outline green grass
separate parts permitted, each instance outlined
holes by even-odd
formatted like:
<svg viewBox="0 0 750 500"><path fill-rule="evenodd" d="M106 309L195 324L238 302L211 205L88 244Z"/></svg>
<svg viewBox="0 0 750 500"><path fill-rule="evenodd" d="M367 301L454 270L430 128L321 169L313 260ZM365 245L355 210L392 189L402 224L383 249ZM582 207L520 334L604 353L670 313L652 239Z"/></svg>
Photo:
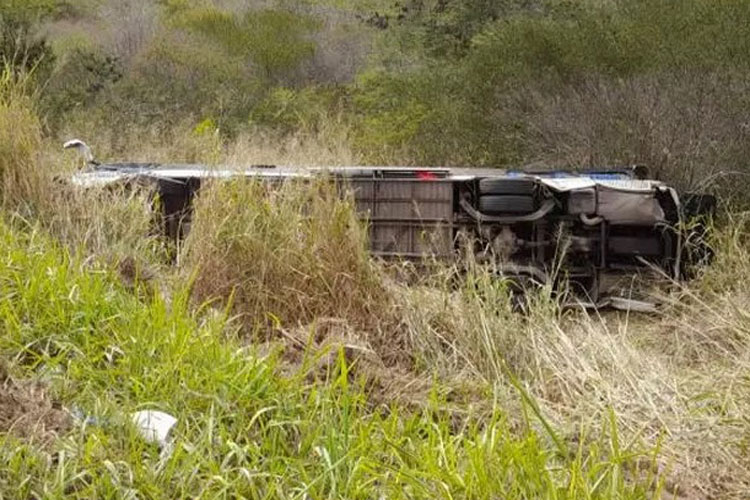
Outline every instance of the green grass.
<svg viewBox="0 0 750 500"><path fill-rule="evenodd" d="M496 164L532 161L547 165L648 163L664 181L702 184L733 164L741 172L746 161L747 51L728 49L747 46L744 2L688 1L680 9L662 1L615 2L592 12L563 2L555 12L518 14L511 22L488 15L474 28L455 16L488 6L483 0L416 18L378 34L350 17L320 30L315 63L266 86L219 47L179 36L157 22L156 36L124 60L123 80L113 82L104 45L88 56L61 51L55 80L41 88L6 67L0 76L0 196L4 210L0 238L0 498L110 497L403 498L747 498L750 490L750 377L750 240L747 214L735 214L719 231L716 262L691 284L677 286L662 317L564 312L546 290L535 296L527 316L513 313L505 285L488 272L468 273L458 287L452 270L443 268L409 288L394 282L367 258L363 234L346 202L292 188L266 199L256 186L223 186L199 202L195 236L178 256L180 267L163 266L172 249L149 233L148 193L82 192L52 182L74 166L73 156L60 150L61 141L78 136L90 142L100 159L246 164L351 165L375 160L398 164ZM39 383L65 408L78 409L103 423L67 426L57 440L19 420L8 432L4 411L18 390L34 391ZM130 412L150 407L177 415L176 450L166 462L126 424ZM107 35L110 24L125 33L142 24L139 16L121 16L113 10L96 19L74 14L55 28ZM464 59L437 56L418 33L452 39L453 26L477 29ZM730 174L723 192L745 198L741 175ZM360 3L364 14L383 9L380 1ZM156 278L133 289L132 274ZM724 28L726 41L702 44ZM699 31L663 29L699 23ZM662 47L656 51L631 50L644 44ZM372 36L373 62L357 57L369 51Z"/></svg>
<svg viewBox="0 0 750 500"><path fill-rule="evenodd" d="M365 381L354 377L343 351L325 375L312 382L306 362L291 370L280 370L278 354L264 355L243 341L221 313L190 310L186 294L177 290L168 303L158 295L131 292L109 271L93 267L55 243L38 229L3 223L0 227L0 349L15 379L43 379L66 408L76 407L99 420L99 425L77 423L49 447L5 433L0 444L0 493L7 498L136 498L233 497L268 498L654 498L658 479L652 474L635 474L633 467L654 460L656 450L619 445L615 424L598 439L581 437L580 446L559 450L528 407L529 420L506 413L503 398L488 386L483 410L458 416L448 411L437 380L424 410L370 403ZM164 410L178 417L175 452L164 461L155 447L142 441L125 421L129 412L147 408Z"/></svg>

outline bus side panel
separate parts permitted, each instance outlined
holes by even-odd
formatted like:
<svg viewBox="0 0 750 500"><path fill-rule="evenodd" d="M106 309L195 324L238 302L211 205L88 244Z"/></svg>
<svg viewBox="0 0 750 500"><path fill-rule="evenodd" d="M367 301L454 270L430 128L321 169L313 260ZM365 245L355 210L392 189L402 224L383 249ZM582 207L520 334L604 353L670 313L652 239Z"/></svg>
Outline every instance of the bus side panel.
<svg viewBox="0 0 750 500"><path fill-rule="evenodd" d="M385 257L417 258L432 255L439 257L451 256L453 248L453 182L448 180L386 179L351 179L350 184L353 191L356 207L369 226L370 248L373 254Z"/></svg>

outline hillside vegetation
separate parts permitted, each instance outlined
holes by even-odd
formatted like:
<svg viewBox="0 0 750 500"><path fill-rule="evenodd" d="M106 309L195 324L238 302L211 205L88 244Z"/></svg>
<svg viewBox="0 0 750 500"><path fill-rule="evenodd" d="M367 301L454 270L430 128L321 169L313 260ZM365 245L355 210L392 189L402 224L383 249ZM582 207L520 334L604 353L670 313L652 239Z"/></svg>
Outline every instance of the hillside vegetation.
<svg viewBox="0 0 750 500"><path fill-rule="evenodd" d="M750 318L750 259L746 194L750 140L750 3L739 0L501 0L213 0L6 0L0 6L0 194L0 498L396 498L737 499L750 497ZM657 317L564 310L548 288L531 292L525 315L515 312L506 284L469 260L460 278L452 267L433 262L427 275L373 262L352 205L323 184L287 184L274 191L254 183L225 183L205 189L196 206L192 232L179 248L154 233L149 193L80 191L61 181L80 161L59 149L63 139L86 139L100 159L318 165L364 163L568 167L645 163L661 178L686 189L713 189L726 203L710 242L717 258L692 281L663 291L663 310ZM127 416L139 409L162 409L178 418L172 450L142 440Z"/></svg>
<svg viewBox="0 0 750 500"><path fill-rule="evenodd" d="M750 7L745 0L617 0L613 1L521 0L366 0L347 2L328 0L124 0L8 0L0 10L4 28L0 54L17 68L36 68L46 128L55 136L81 135L97 146L101 155L132 158L143 143L166 144L176 131L217 136L222 149L272 138L273 143L316 141L328 148L349 148L353 157L366 163L439 164L475 166L541 165L573 167L644 163L660 176L691 188L717 176L728 187L744 187L747 175L750 54ZM206 159L189 149L177 148L172 159Z"/></svg>

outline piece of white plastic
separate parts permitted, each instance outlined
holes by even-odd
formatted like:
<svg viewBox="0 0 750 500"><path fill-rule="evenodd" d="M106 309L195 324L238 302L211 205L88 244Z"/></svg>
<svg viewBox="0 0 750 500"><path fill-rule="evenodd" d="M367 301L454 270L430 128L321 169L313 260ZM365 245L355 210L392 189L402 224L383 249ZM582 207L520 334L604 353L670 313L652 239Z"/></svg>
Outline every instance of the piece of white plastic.
<svg viewBox="0 0 750 500"><path fill-rule="evenodd" d="M150 410L134 412L131 417L133 422L136 426L144 439L149 442L158 444L163 447L167 445L170 431L175 426L177 419L171 415L160 411Z"/></svg>

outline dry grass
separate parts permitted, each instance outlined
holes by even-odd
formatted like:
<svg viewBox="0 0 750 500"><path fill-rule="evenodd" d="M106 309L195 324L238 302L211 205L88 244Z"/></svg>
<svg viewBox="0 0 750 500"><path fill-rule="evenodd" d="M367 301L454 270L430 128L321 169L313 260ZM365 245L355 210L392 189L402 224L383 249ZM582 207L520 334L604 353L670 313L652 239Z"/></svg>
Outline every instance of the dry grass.
<svg viewBox="0 0 750 500"><path fill-rule="evenodd" d="M750 299L750 271L746 217L737 215L716 238L717 261L697 280L672 297L673 303L660 318L607 314L563 313L546 290L535 296L527 315L513 313L504 284L483 270L472 271L456 283L454 270L444 269L427 282L410 287L393 282L367 257L365 234L348 202L340 200L328 184L291 182L270 190L258 183L223 183L207 187L198 201L192 232L180 257L180 279L191 279L196 304L211 300L240 317L251 339L274 338L288 344L295 364L305 364L312 349L319 370L330 374L341 350L357 367L352 371L368 379L371 402L421 407L431 399L429 379L436 378L451 385L457 419L473 404L481 405L486 391L493 393L513 420L523 421L518 384L538 403L541 414L561 432L560 438L569 445L606 431L610 412L616 415L622 441L661 447L660 467L670 478L666 488L670 496L693 498L746 498L750 492L750 463L747 450L750 406L750 321L745 307ZM148 237L147 194L95 193L59 189L40 206L39 222L67 245L100 258L137 259L158 265L160 242ZM59 152L40 157L45 148L32 112L15 100L0 102L0 118L7 124L2 130L12 147L3 158L5 197L18 201L18 193L35 193L49 186L34 176L18 177L19 169L61 171L70 168ZM271 141L250 138L230 148L220 146L218 157L261 162L275 158ZM339 163L349 163L348 153L299 140L288 144L289 163L324 161L342 153ZM184 132L185 150L204 153L206 135ZM27 124L30 137L16 136L9 120ZM175 152L173 145L156 155L165 159ZM159 278L169 281L173 271L163 270ZM144 156L150 146L145 142L139 145Z"/></svg>
<svg viewBox="0 0 750 500"><path fill-rule="evenodd" d="M262 183L237 181L216 184L204 189L197 203L191 231L186 243L183 266L188 273L195 274L194 293L199 303L219 296L250 323L280 322L286 324L308 323L319 317L347 318L357 325L366 325L383 312L382 288L372 263L367 259L366 236L349 202L341 200L327 182L290 181L272 189Z"/></svg>
<svg viewBox="0 0 750 500"><path fill-rule="evenodd" d="M18 357L58 363L85 393L134 407L147 398L169 402L174 409L191 408L188 433L210 436L198 453L184 453L186 482L219 483L213 461L197 482L193 460L212 459L222 466L237 461L245 474L273 464L271 477L314 484L307 464L296 470L261 447L299 439L297 453L314 428L323 435L303 458L337 449L342 460L350 457L352 429L343 429L340 447L331 429L375 416L347 394L349 379L364 378L369 405L416 413L438 402L457 422L427 439L432 423L421 433L371 446L375 431L362 432L357 440L377 457L388 451L387 466L408 461L408 446L424 446L422 458L442 454L431 462L435 483L444 486L469 467L444 452L461 440L466 426L484 427L482 406L498 405L516 430L529 422L522 401L528 396L568 450L614 430L608 425L614 417L624 449L659 448L658 469L669 478L662 498L750 498L750 245L747 214L733 216L715 237L716 261L698 279L675 292L661 317L562 311L546 289L533 296L526 316L513 312L506 287L488 271L472 270L456 281L454 269L438 269L432 279L409 286L393 281L367 257L365 234L350 205L321 183L287 183L272 191L257 182L208 185L198 202L192 229L176 270L161 266L166 248L158 237L149 236L152 222L148 191L83 192L53 181L54 175L70 173L74 162L47 139L25 85L6 70L0 78L0 186L5 214L16 213L86 257L83 263L117 264L127 279L143 278L143 267L154 267L163 283L191 284L195 307L191 312L176 299L146 301L103 281L104 272L88 277L51 246L42 254L4 229L3 305L4 349ZM577 84L501 97L502 113L522 116L527 131L522 148L527 158L548 164L589 165L642 162L683 186L695 187L748 157L747 80L743 76L670 72L614 80L593 76ZM175 127L130 128L111 124L106 109L100 117L70 115L63 138L80 137L91 144L100 160L262 164L335 165L361 163L345 123L332 120L315 132L276 136L253 131L227 142L212 122L187 121ZM53 429L59 416L43 386L22 383L0 372L0 431L31 429L49 413ZM257 357L245 356L204 304L229 311L250 344L270 339L282 345L291 382L267 393L280 378ZM349 483L358 467L335 457L319 473ZM143 463L142 448L125 458L99 445L108 460L89 457L92 463ZM124 52L136 52L146 32L133 31L111 41ZM332 388L326 421L314 394ZM471 464L509 455L479 450ZM232 441L230 449L217 450L214 429ZM260 427L257 451L243 444ZM389 469L368 485L402 476ZM39 350L44 343L61 346L59 355ZM742 176L732 178L735 190L747 189ZM173 488L185 478L176 474L165 481ZM54 475L72 474L61 462ZM408 427L398 419L383 427ZM497 484L489 477L486 496ZM300 398L284 402L287 391ZM603 453L618 460L616 449ZM477 443L493 442L485 434Z"/></svg>
<svg viewBox="0 0 750 500"><path fill-rule="evenodd" d="M72 154L62 154L61 145L44 137L42 125L35 108L35 96L29 93L25 78L11 73L7 68L0 76L0 192L6 217L24 225L40 225L71 249L84 252L93 258L117 263L135 258L139 263L158 262L164 255L164 245L153 233L154 214L152 210L152 193L138 186L124 187L102 191L77 188L65 180L81 164Z"/></svg>
<svg viewBox="0 0 750 500"><path fill-rule="evenodd" d="M332 119L323 126L323 130L312 133L300 131L282 136L262 132L242 134L227 146L221 162L233 165L264 164L310 166L349 166L362 164L364 158L352 148L349 125Z"/></svg>
<svg viewBox="0 0 750 500"><path fill-rule="evenodd" d="M134 162L191 163L240 167L258 164L313 166L358 165L364 160L351 146L350 129L343 121L332 118L313 132L301 131L285 134L279 134L261 130L246 131L231 139L224 137L221 130L210 119L202 122L186 121L176 126L165 129L161 126L115 128L110 125L107 118L88 115L74 115L68 120L64 131L59 134L59 143L74 137L82 139L91 146L97 159L103 162L127 161Z"/></svg>
<svg viewBox="0 0 750 500"><path fill-rule="evenodd" d="M72 186L59 186L49 197L45 211L40 214L39 221L46 229L69 248L83 252L94 260L102 260L114 264L134 261L139 268L165 264L168 259L169 244L158 233L159 215L153 212L154 201L153 194L147 186L117 187L102 191L76 188Z"/></svg>
<svg viewBox="0 0 750 500"><path fill-rule="evenodd" d="M750 460L744 451L747 438L750 388L746 374L750 372L750 346L746 315L738 303L747 303L747 295L726 302L718 296L695 295L703 304L686 299L659 318L613 313L592 316L582 312L562 313L542 296L528 316L513 315L502 302L499 308L465 293L433 290L403 290L405 321L414 355L421 360L421 371L439 372L443 378L467 377L492 387L506 398L504 403L511 414L521 410L512 373L538 403L542 414L565 434L565 442L578 441L581 435L604 433L609 412L616 414L622 441L661 445L660 470L668 472L667 493L690 498L745 498L750 490Z"/></svg>
<svg viewBox="0 0 750 500"><path fill-rule="evenodd" d="M662 447L657 469L667 474L666 494L679 498L743 498L750 490L750 461L745 451L750 403L746 374L750 371L750 324L744 306L750 298L744 275L749 277L745 224L736 220L712 243L720 251L716 262L703 276L671 297L672 303L659 318L608 312L602 316L562 311L546 289L532 296L528 315L514 313L504 284L487 271L473 270L456 284L454 269L439 269L433 278L409 287L385 279L366 264L361 233L342 233L340 228L354 228L348 214L344 225L331 225L331 198L310 198L310 192L293 185L271 195L258 185L245 186L231 185L212 190L202 201L202 217L210 216L211 222L196 220L199 237L188 250L190 269L197 265L196 289L199 298L223 297L251 328L267 323L268 316L282 318L281 339L288 361L312 375L329 372L341 350L353 365L352 372L367 379L372 401L418 408L430 399L429 378L436 377L453 388L451 411L458 417L469 407L481 406L484 387L501 397L508 413L520 416L523 406L515 386L519 383L538 402L541 414L571 442L606 432L610 413L616 415L622 441ZM339 282L346 286L328 287L321 284Z"/></svg>
<svg viewBox="0 0 750 500"><path fill-rule="evenodd" d="M102 162L158 162L215 164L221 160L223 148L223 141L214 126L209 122L201 126L193 122L185 121L176 126L168 128L158 125L146 127L128 126L120 128L111 124L108 116L93 114L71 114L57 140L61 145L66 139L79 138L91 146L96 159Z"/></svg>
<svg viewBox="0 0 750 500"><path fill-rule="evenodd" d="M17 207L26 209L41 197L39 190L47 177L42 169L37 168L43 140L41 123L35 112L33 97L27 91L29 86L25 78L12 73L9 68L0 69L0 184L2 188L2 200L4 207Z"/></svg>
<svg viewBox="0 0 750 500"><path fill-rule="evenodd" d="M750 298L746 217L735 217L726 229L719 231L712 245L720 251L716 262L698 279L671 297L672 302L660 317L607 313L600 316L577 312L562 313L543 293L534 300L527 317L511 313L501 294L492 296L498 287L489 280L479 283L480 295L475 295L476 287L452 292L437 289L403 291L406 322L415 354L421 357L425 369L438 369L445 375L468 372L475 378L511 395L514 373L539 404L543 415L567 432L567 439L577 440L582 428L602 432L610 410L617 416L622 440L662 445L661 470L669 471L668 492L689 498L746 498L750 490L750 456L745 452L749 426L750 395L750 318L745 310Z"/></svg>
<svg viewBox="0 0 750 500"><path fill-rule="evenodd" d="M750 298L745 219L731 221L713 243L719 254L713 266L693 283L671 296L672 303L660 317L563 312L546 289L534 296L528 315L514 313L504 284L485 271L475 269L456 283L454 269L438 269L433 278L409 287L389 280L366 259L364 236L349 207L318 186L291 183L271 192L257 184L212 186L201 198L182 264L183 273L195 272L194 293L199 302L214 298L242 317L247 330L280 342L291 365L315 377L329 372L341 350L353 365L352 372L367 379L372 402L422 407L430 398L430 379L434 376L452 386L455 416L482 403L484 389L501 397L508 413L521 415L522 407L514 377L538 403L542 414L571 442L606 431L610 411L616 416L623 441L661 446L660 470L668 474L667 495L679 498L744 498L750 490L750 464L746 452L750 388L745 380L750 368L750 325L744 306ZM241 158L271 158L273 148L256 150L245 142ZM316 151L303 156L324 158L328 151Z"/></svg>

